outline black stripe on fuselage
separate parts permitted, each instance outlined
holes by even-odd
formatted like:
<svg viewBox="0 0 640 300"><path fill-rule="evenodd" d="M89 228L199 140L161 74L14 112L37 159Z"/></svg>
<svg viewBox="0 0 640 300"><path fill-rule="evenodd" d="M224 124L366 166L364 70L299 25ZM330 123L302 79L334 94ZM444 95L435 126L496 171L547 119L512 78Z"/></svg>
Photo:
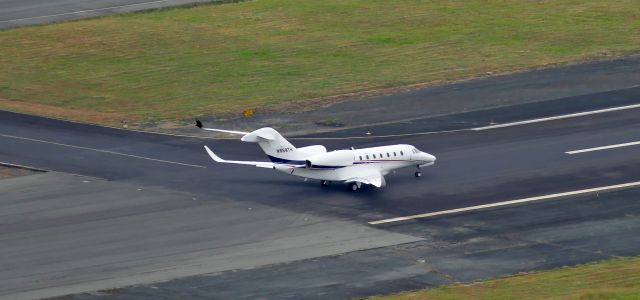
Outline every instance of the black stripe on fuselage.
<svg viewBox="0 0 640 300"><path fill-rule="evenodd" d="M269 155L267 155L272 162L277 163L289 164L296 165L304 165L306 161L302 160L290 160L277 157Z"/></svg>

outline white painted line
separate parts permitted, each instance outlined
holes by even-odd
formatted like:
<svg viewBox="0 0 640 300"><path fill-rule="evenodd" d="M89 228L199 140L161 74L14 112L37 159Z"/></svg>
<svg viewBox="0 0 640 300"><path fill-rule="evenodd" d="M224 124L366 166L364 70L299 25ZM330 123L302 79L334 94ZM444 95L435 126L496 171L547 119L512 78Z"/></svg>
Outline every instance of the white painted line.
<svg viewBox="0 0 640 300"><path fill-rule="evenodd" d="M474 131L479 131L499 128L515 126L536 123L549 121L570 118L578 117L609 112L640 108L640 104L634 104L636 105L631 105L604 109L584 112L570 114L550 117L528 120L510 123L500 124L481 127L474 128L470 129Z"/></svg>
<svg viewBox="0 0 640 300"><path fill-rule="evenodd" d="M627 188L640 186L640 181L633 182L609 186L593 188L575 191L566 192L520 199L488 204L441 211L394 218L368 222L369 224L374 225L390 223L438 216L453 214L462 212L466 212L484 209L511 205L542 200L564 197L568 196L592 193L596 192Z"/></svg>
<svg viewBox="0 0 640 300"><path fill-rule="evenodd" d="M630 146L636 145L640 145L640 141L635 141L637 142L632 142L619 144L604 146L592 148L584 149L569 151L565 152L566 154L570 154L570 155L588 152L603 150Z"/></svg>
<svg viewBox="0 0 640 300"><path fill-rule="evenodd" d="M293 137L287 139L294 140L341 140L362 139L372 139L381 138L402 137L419 136L439 134L458 132L464 131L468 131L470 129L455 129L453 130L437 131L421 132L400 134L378 135L359 136L337 137Z"/></svg>
<svg viewBox="0 0 640 300"><path fill-rule="evenodd" d="M38 19L44 18L61 16L77 14L102 11L107 10L123 8L138 6L150 4L155 4L172 1L173 0L158 0L156 1L152 1L125 5L115 6L108 7L95 9L76 11L64 13L55 14L40 16L23 18L8 20L4 20L0 21L0 23L10 22L23 21Z"/></svg>
<svg viewBox="0 0 640 300"><path fill-rule="evenodd" d="M140 156L122 153L112 151L79 146L48 141L17 136L2 134L0 134L1 137L11 138L36 142L49 144L66 147L93 151L110 154L141 159L172 164L186 166L201 168L207 168L204 166L184 163L172 161L158 159Z"/></svg>
<svg viewBox="0 0 640 300"><path fill-rule="evenodd" d="M531 120L518 122L501 124L483 127L458 129L439 131L432 131L400 134L380 135L357 136L339 137L289 137L288 140L338 140L361 139L370 139L396 137L400 137L419 136L461 132L470 130L474 131L478 131L491 129L546 121L579 116L584 115L636 108L640 108L640 104L618 107L588 112L579 113L568 115ZM63 118L51 117L44 117L39 115L20 112L12 111L10 112L26 115L57 120L84 125L89 125L129 132L136 132L160 135L200 139L221 140L237 140L237 137L213 137L171 133L153 131L119 127L106 125L95 123L87 123ZM369 124L369 126L374 126L386 124L393 124L398 122L382 122ZM364 128L364 126L345 127L336 131L358 128ZM417 120L421 118L409 119L403 121Z"/></svg>
<svg viewBox="0 0 640 300"><path fill-rule="evenodd" d="M388 138L391 137L400 137L417 136L438 134L458 132L470 130L475 131L480 131L515 126L549 121L597 114L631 109L640 108L640 104L636 104L632 105L590 111L570 114L550 117L507 123L473 128L459 129L440 131L433 131L401 134L379 135L361 136L339 137L330 137L308 138L303 137L299 138L294 137L289 139L298 140L337 140L360 139ZM384 123L380 123L378 124L370 124L373 125L386 124ZM396 122L387 122L391 124Z"/></svg>

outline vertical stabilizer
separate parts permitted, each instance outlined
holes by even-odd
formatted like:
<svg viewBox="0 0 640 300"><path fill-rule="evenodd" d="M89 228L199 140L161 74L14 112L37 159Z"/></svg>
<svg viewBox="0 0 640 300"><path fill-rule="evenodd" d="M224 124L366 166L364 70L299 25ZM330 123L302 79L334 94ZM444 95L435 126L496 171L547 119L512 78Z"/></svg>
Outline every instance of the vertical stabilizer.
<svg viewBox="0 0 640 300"><path fill-rule="evenodd" d="M254 131L243 136L241 140L245 142L253 142L258 144L273 162L297 164L304 164L304 159L299 151L280 134L272 128L266 127Z"/></svg>

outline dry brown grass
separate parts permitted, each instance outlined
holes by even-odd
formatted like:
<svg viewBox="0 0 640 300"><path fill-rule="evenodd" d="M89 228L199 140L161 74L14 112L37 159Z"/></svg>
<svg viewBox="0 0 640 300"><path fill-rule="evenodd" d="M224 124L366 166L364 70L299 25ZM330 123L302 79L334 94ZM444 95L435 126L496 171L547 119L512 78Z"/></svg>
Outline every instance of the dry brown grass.
<svg viewBox="0 0 640 300"><path fill-rule="evenodd" d="M14 177L24 176L34 174L38 172L22 168L16 167L7 166L0 164L0 179L4 179Z"/></svg>
<svg viewBox="0 0 640 300"><path fill-rule="evenodd" d="M0 98L0 107L5 110L33 114L55 118L67 119L90 123L94 123L115 126L120 126L124 122L135 122L137 121L123 113L108 113L98 112L86 109L75 109L37 103L33 103L21 101L9 100Z"/></svg>

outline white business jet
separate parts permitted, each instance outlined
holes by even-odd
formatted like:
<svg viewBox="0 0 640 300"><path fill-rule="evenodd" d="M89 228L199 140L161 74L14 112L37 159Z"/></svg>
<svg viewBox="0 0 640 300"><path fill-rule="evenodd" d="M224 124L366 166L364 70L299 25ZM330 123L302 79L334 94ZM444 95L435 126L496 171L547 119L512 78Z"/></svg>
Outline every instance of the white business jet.
<svg viewBox="0 0 640 300"><path fill-rule="evenodd" d="M339 150L328 152L324 146L318 145L296 148L284 138L274 129L267 127L250 132L245 132L208 128L204 128L199 120L196 120L196 126L205 130L242 135L241 141L257 143L270 158L271 162L225 160L216 155L209 147L205 146L206 151L213 160L220 163L240 164L272 169L296 176L320 180L323 187L334 181L341 181L349 184L350 188L355 191L361 188L362 184L368 184L380 188L387 185L383 176L396 169L413 166L418 169L415 173L415 177L421 177L420 168L434 164L436 157L432 155L421 151L413 146L402 144L359 149Z"/></svg>

